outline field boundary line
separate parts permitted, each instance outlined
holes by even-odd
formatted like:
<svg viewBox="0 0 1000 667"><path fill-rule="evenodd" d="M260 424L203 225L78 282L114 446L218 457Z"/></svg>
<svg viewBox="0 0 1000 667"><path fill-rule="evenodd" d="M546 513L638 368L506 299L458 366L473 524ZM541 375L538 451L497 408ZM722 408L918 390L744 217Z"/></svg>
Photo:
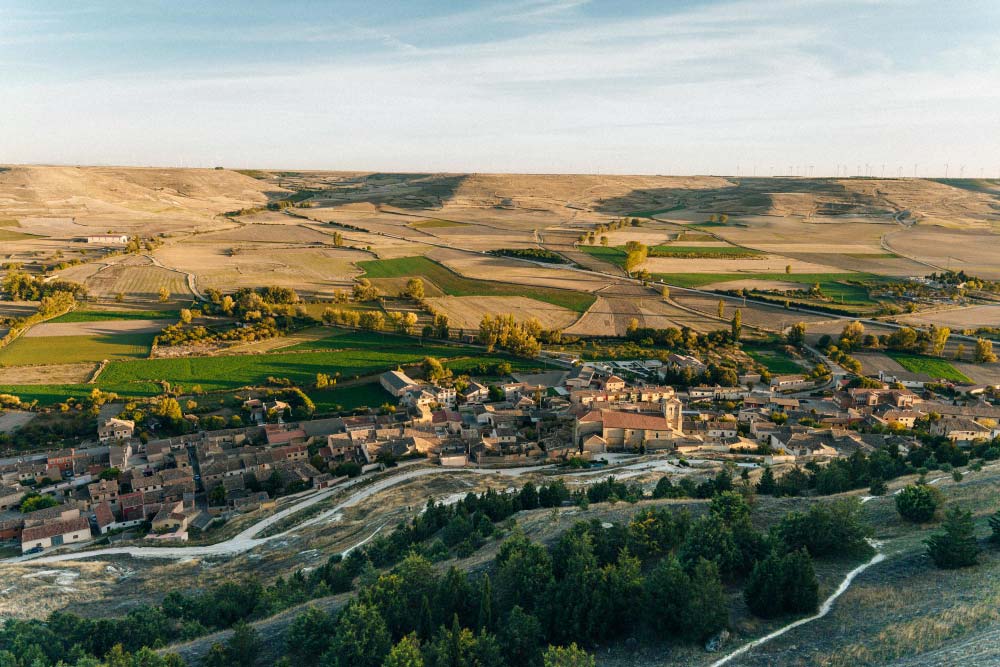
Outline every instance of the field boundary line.
<svg viewBox="0 0 1000 667"><path fill-rule="evenodd" d="M86 384L95 384L98 378L101 374L107 367L110 363L109 360L101 360L92 372Z"/></svg>

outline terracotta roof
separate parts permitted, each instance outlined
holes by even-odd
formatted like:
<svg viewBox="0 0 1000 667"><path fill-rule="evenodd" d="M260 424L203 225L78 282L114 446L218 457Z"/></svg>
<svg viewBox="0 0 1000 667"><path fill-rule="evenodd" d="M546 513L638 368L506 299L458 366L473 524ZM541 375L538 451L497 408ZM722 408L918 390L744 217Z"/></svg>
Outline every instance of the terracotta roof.
<svg viewBox="0 0 1000 667"><path fill-rule="evenodd" d="M86 531L89 535L90 530L88 518L82 516L65 521L54 522L27 528L22 532L22 543L49 538L74 532Z"/></svg>
<svg viewBox="0 0 1000 667"><path fill-rule="evenodd" d="M593 411L579 421L602 421L605 428L641 429L650 430L671 430L671 426L662 415L654 415L608 410Z"/></svg>
<svg viewBox="0 0 1000 667"><path fill-rule="evenodd" d="M114 515L108 502L105 501L95 507L94 512L98 526L103 527L115 522L115 518Z"/></svg>

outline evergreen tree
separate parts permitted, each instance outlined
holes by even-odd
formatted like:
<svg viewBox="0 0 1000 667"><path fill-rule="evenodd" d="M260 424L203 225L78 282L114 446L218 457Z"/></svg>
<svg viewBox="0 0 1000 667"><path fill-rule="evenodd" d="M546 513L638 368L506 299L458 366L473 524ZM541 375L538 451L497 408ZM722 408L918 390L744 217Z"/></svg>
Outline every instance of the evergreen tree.
<svg viewBox="0 0 1000 667"><path fill-rule="evenodd" d="M787 554L783 561L784 579L783 585L784 591L784 607L786 611L794 613L810 613L816 610L819 602L818 593L818 582L813 565L812 559L806 550L802 549Z"/></svg>
<svg viewBox="0 0 1000 667"><path fill-rule="evenodd" d="M783 574L781 570L783 560L777 553L773 553L755 565L744 587L744 598L753 615L764 618L773 618L781 614L784 610Z"/></svg>
<svg viewBox="0 0 1000 667"><path fill-rule="evenodd" d="M932 520L942 501L941 493L935 488L923 483L919 483L906 487L894 497L898 513L906 520L917 523L924 523Z"/></svg>
<svg viewBox="0 0 1000 667"><path fill-rule="evenodd" d="M323 657L323 663L329 667L379 667L392 648L391 636L385 622L377 609L373 606L360 602L354 602L346 607L338 616L336 631L333 636L330 650Z"/></svg>
<svg viewBox="0 0 1000 667"><path fill-rule="evenodd" d="M944 569L953 569L975 565L977 561L980 550L974 534L974 522L970 511L954 507L947 512L942 526L943 532L935 533L926 541L928 552L937 567Z"/></svg>
<svg viewBox="0 0 1000 667"><path fill-rule="evenodd" d="M744 597L752 613L763 618L773 618L784 613L807 613L815 611L818 605L818 583L811 558L805 548L782 555L775 551L756 564L746 583L744 590Z"/></svg>
<svg viewBox="0 0 1000 667"><path fill-rule="evenodd" d="M316 664L320 657L330 647L330 639L335 627L335 622L331 615L315 607L311 607L295 618L285 635L286 652L297 664Z"/></svg>
<svg viewBox="0 0 1000 667"><path fill-rule="evenodd" d="M541 662L541 653L540 646L543 639L543 632L539 620L534 616L526 613L519 606L515 606L507 616L502 628L499 639L504 657L509 665L513 666L538 667Z"/></svg>
<svg viewBox="0 0 1000 667"><path fill-rule="evenodd" d="M1000 510L987 519L992 532L990 539L994 544L1000 544Z"/></svg>
<svg viewBox="0 0 1000 667"><path fill-rule="evenodd" d="M574 642L569 645L564 647L550 646L543 655L543 663L544 667L595 667L595 657L578 647Z"/></svg>
<svg viewBox="0 0 1000 667"><path fill-rule="evenodd" d="M233 633L226 644L226 652L230 667L252 667L255 663L262 644L260 637L256 630L244 621L240 621L233 628Z"/></svg>
<svg viewBox="0 0 1000 667"><path fill-rule="evenodd" d="M488 574L484 574L481 584L479 594L479 606L477 618L477 628L481 631L487 631L493 627L493 594L491 582Z"/></svg>
<svg viewBox="0 0 1000 667"><path fill-rule="evenodd" d="M888 490L885 480L880 477L876 477L872 479L869 492L872 496L882 496L886 494Z"/></svg>
<svg viewBox="0 0 1000 667"><path fill-rule="evenodd" d="M736 544L732 531L721 518L714 514L709 514L693 524L685 541L680 548L679 553L680 560L690 572L701 558L715 562L721 574L727 577L736 572L740 564L740 552Z"/></svg>
<svg viewBox="0 0 1000 667"><path fill-rule="evenodd" d="M731 322L731 328L732 340L734 343L739 341L741 335L742 325L742 315L740 309L736 309Z"/></svg>
<svg viewBox="0 0 1000 667"><path fill-rule="evenodd" d="M390 651L382 667L424 667L424 660L420 650L420 641L414 634L410 634L399 641Z"/></svg>
<svg viewBox="0 0 1000 667"><path fill-rule="evenodd" d="M660 561L645 579L644 586L644 618L655 636L679 636L684 630L690 592L690 578L678 559L673 554L669 554Z"/></svg>
<svg viewBox="0 0 1000 667"><path fill-rule="evenodd" d="M728 600L720 578L719 570L714 562L701 558L692 570L690 582L690 590L684 627L685 635L697 641L704 641L728 625L729 609Z"/></svg>
<svg viewBox="0 0 1000 667"><path fill-rule="evenodd" d="M776 480L773 472L770 466L766 466L757 485L757 492L764 495L773 495L777 488Z"/></svg>

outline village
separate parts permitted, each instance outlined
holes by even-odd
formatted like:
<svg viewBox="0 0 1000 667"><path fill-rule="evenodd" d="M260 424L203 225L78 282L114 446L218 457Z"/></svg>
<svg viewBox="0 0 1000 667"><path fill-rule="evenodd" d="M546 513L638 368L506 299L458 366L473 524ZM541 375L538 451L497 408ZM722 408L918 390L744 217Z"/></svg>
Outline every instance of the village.
<svg viewBox="0 0 1000 667"><path fill-rule="evenodd" d="M679 392L659 381L681 369L703 370L697 357L673 354L666 361L648 360L579 363L568 369L529 374L514 373L494 385L472 380L459 391L447 381L436 384L412 378L400 369L379 375L379 383L398 403L392 410L294 422L286 401L251 397L242 404L246 426L142 441L133 421L113 416L99 418L96 443L6 460L0 467L0 538L26 555L111 541L187 542L236 514L273 509L277 498L333 487L353 477L379 472L404 460L455 468L494 468L557 465L604 466L626 460L665 459L679 466L691 460L726 462L749 471L821 466L835 459L873 452L890 444L904 455L919 444L913 429L922 424L929 433L966 448L999 436L1000 409L987 400L997 388L980 386L958 387L957 398L943 399L924 390L931 377L883 373L859 383L844 375L822 386L802 375L773 376L764 384L759 374L742 375L737 387L693 386Z"/></svg>

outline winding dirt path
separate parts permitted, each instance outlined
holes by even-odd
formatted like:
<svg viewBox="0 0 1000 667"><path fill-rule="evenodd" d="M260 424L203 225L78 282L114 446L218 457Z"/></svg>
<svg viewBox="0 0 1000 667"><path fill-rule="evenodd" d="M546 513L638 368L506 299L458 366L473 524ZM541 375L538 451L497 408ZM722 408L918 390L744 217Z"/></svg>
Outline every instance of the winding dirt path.
<svg viewBox="0 0 1000 667"><path fill-rule="evenodd" d="M835 601L848 589L855 578L870 567L885 560L887 556L879 551L868 561L849 572L838 587L823 603L817 613L809 617L799 619L764 636L747 643L727 655L712 663L709 667L720 667L728 663L735 658L784 634L796 628L826 616L830 612Z"/></svg>

